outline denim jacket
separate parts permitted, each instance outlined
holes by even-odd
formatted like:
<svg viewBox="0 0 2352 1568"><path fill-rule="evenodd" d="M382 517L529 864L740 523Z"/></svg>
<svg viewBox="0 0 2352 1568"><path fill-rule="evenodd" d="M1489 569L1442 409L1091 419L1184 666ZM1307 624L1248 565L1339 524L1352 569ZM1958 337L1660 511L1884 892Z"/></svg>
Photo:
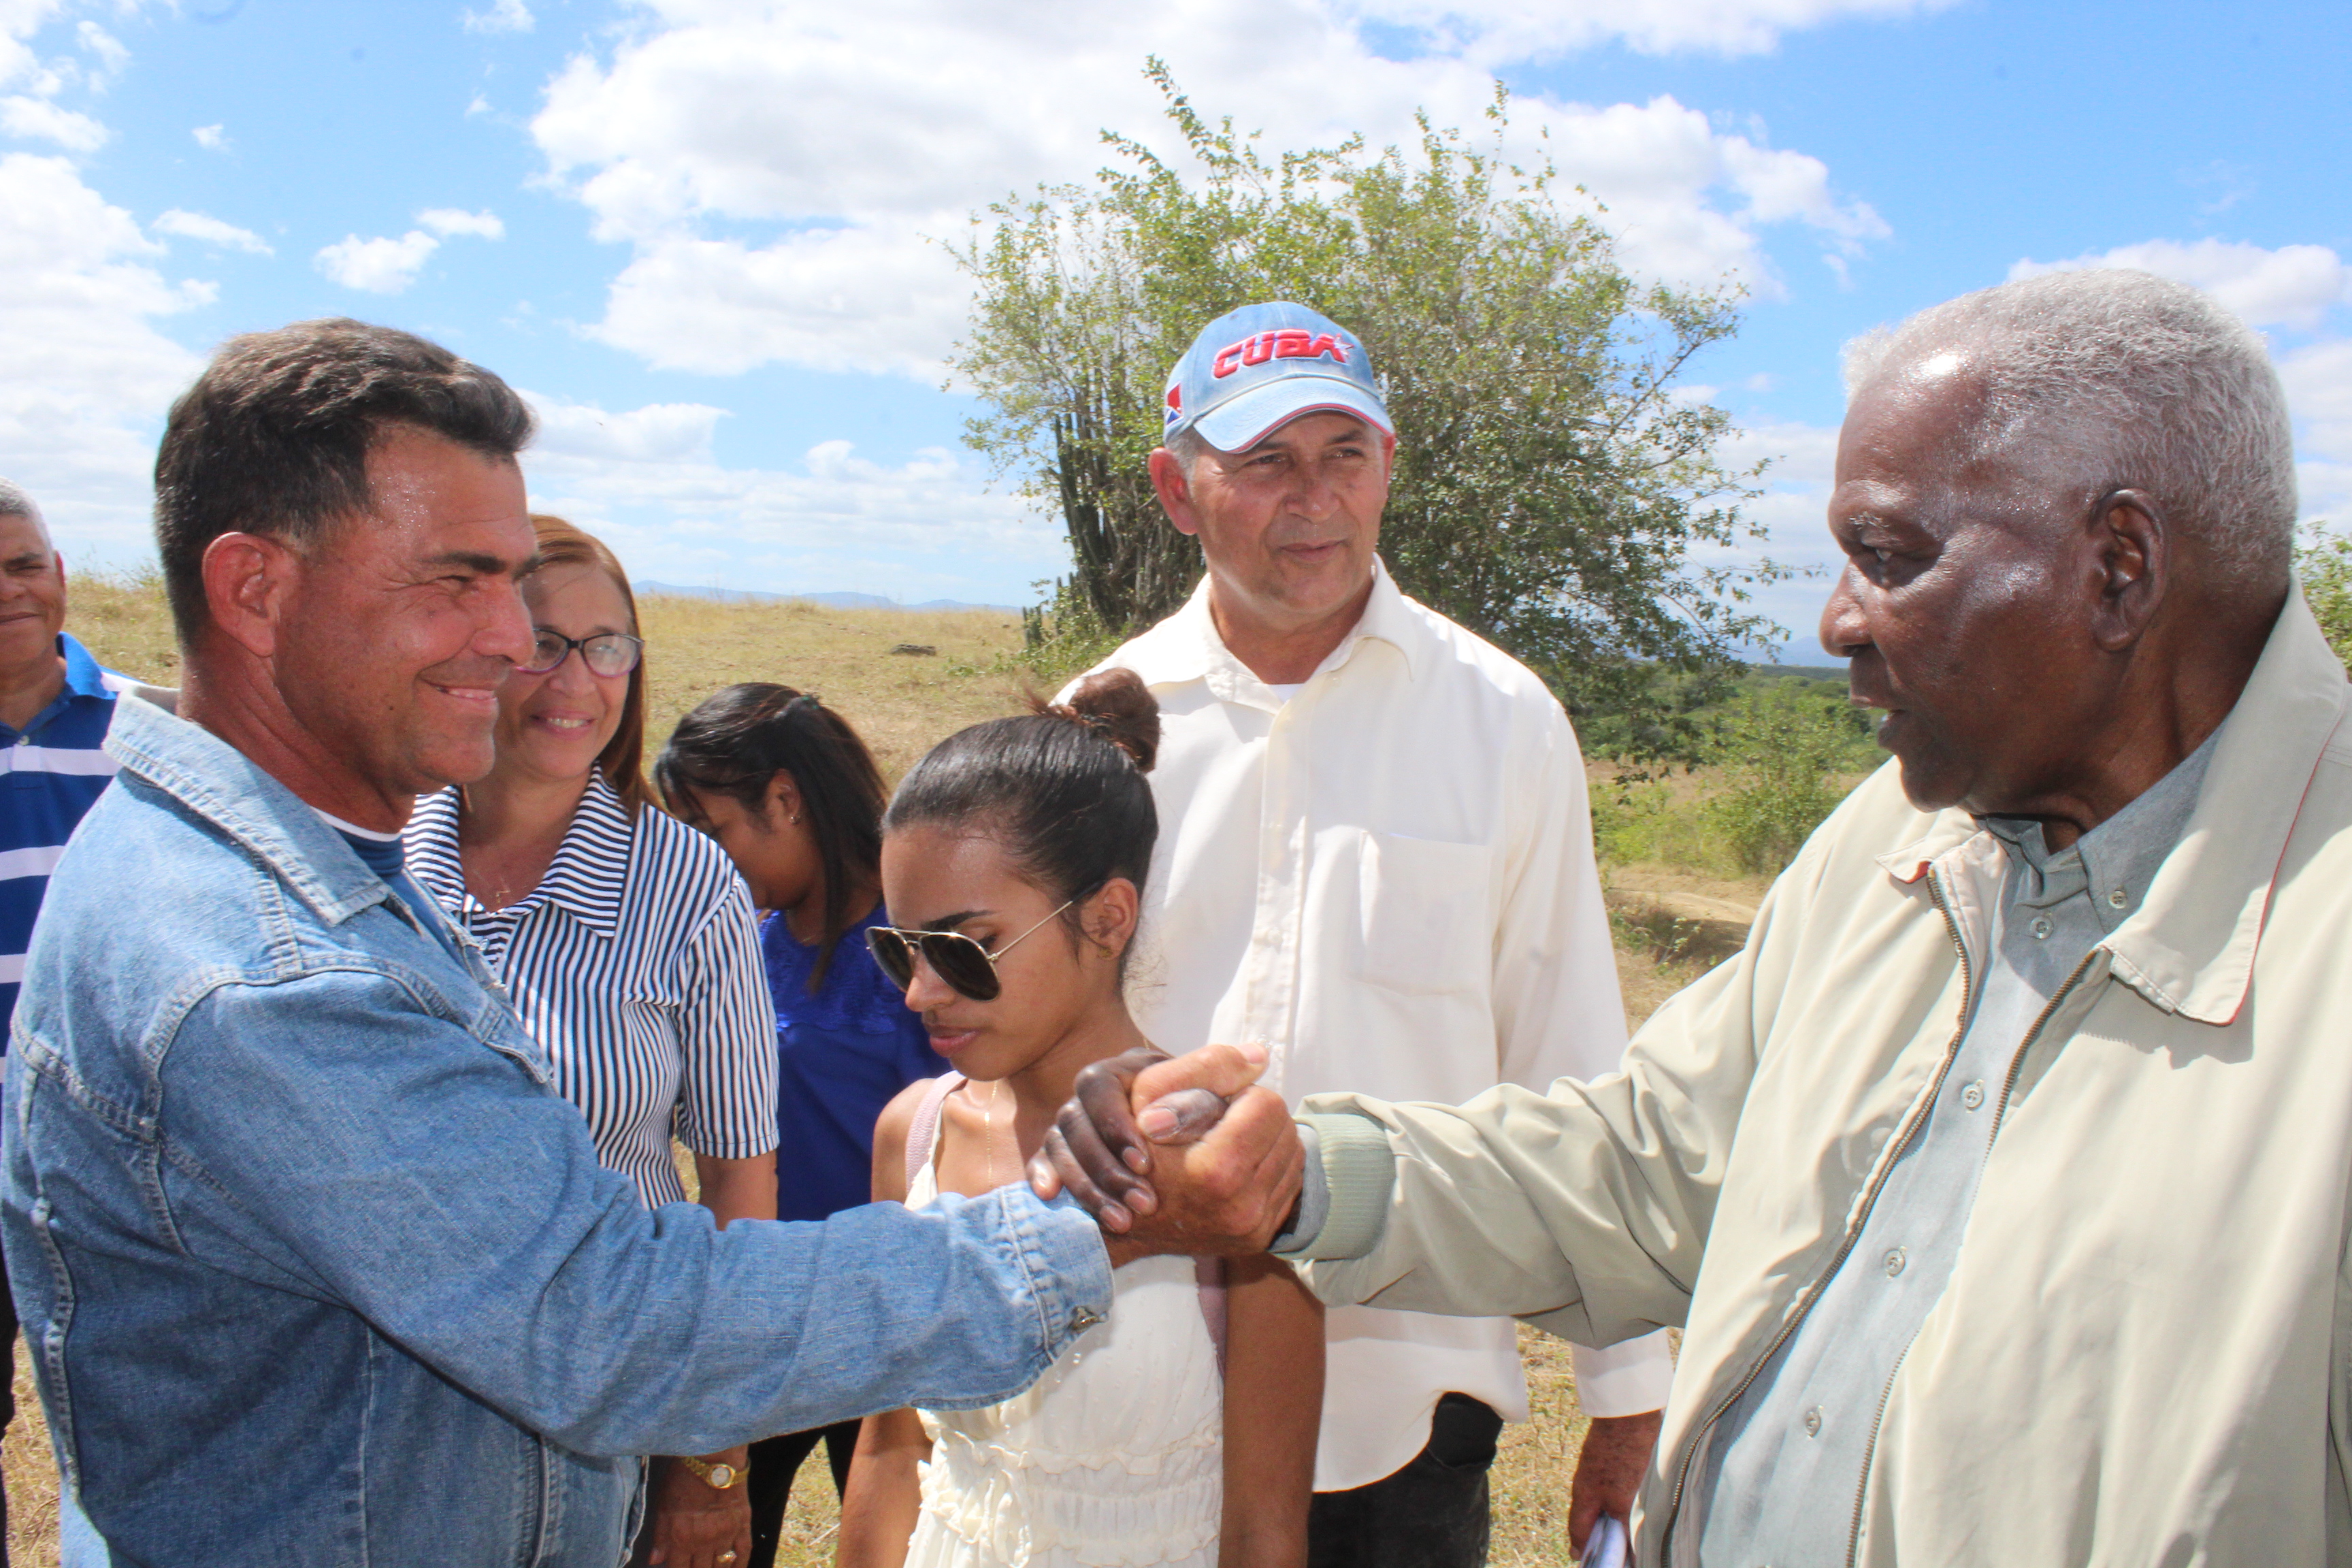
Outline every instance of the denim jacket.
<svg viewBox="0 0 2352 1568"><path fill-rule="evenodd" d="M64 855L33 942L7 1068L0 1231L65 1485L107 1547L71 1562L371 1568L618 1564L637 1503L641 1454L700 1452L904 1405L977 1407L1026 1387L1109 1303L1108 1264L1090 1220L1015 1187L919 1212L877 1204L816 1224L738 1223L720 1233L698 1205L644 1209L627 1179L602 1168L578 1110L549 1089L547 1067L476 953L435 917L421 917L295 795L213 734L138 700L123 701L109 743L122 769Z"/></svg>

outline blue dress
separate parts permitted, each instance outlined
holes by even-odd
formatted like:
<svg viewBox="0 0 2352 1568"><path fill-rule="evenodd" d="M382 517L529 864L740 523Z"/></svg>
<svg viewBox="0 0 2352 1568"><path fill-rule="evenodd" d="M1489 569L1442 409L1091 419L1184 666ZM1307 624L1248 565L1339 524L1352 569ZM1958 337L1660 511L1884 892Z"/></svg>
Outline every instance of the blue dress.
<svg viewBox="0 0 2352 1568"><path fill-rule="evenodd" d="M779 912L762 917L761 941L776 1015L780 1070L777 1088L779 1219L815 1220L871 1201L872 1131L882 1110L907 1084L948 1071L948 1064L929 1048L920 1017L876 964L866 944L866 930L889 921L879 905L842 934L819 990L812 995L807 984L820 950L797 940Z"/></svg>

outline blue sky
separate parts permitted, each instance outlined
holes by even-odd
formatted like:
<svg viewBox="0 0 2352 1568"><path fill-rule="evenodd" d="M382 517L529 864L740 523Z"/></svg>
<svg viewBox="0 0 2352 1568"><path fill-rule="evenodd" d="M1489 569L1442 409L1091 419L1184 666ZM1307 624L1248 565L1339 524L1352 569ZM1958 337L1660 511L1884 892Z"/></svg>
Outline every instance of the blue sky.
<svg viewBox="0 0 2352 1568"><path fill-rule="evenodd" d="M2317 4L2071 5L1979 0L1166 0L1150 6L888 0L826 6L767 0L0 0L0 351L17 372L0 391L0 470L40 495L71 562L119 565L146 555L146 473L163 408L223 336L312 315L348 313L425 331L503 374L539 403L546 433L527 464L536 500L606 532L638 575L691 584L1021 603L1065 562L1056 521L1027 506L959 444L968 400L940 387L965 295L933 240L1005 192L1092 172L1102 126L1160 136L1143 57L1164 55L1199 103L1295 146L1360 129L1378 142L1409 136L1413 109L1471 126L1499 76L1517 97L1517 123L1602 203L1629 266L1681 283L1737 278L1751 295L1741 334L1694 370L1746 429L1738 452L1777 459L1757 511L1781 558L1820 562L1822 495L1841 406L1837 350L1856 332L2026 268L2106 260L2147 266L2207 287L2270 337L2298 412L2307 515L2341 515L2352 495L2352 211L2344 188L2344 93L2352 30ZM1806 652L1821 584L1797 582L1767 600Z"/></svg>

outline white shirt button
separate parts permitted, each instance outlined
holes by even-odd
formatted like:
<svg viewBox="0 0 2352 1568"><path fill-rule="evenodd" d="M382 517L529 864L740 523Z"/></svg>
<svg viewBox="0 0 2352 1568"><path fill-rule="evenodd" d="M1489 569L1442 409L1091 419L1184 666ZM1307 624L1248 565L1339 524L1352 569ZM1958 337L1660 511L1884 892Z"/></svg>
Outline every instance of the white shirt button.
<svg viewBox="0 0 2352 1568"><path fill-rule="evenodd" d="M2119 910L2127 906L2128 896L2126 890L2118 889L2110 892L2106 900L2112 907Z"/></svg>
<svg viewBox="0 0 2352 1568"><path fill-rule="evenodd" d="M1961 1092L1961 1101L1966 1109L1972 1110L1981 1108L1985 1098L1984 1087L1981 1080L1973 1080L1964 1086Z"/></svg>
<svg viewBox="0 0 2352 1568"><path fill-rule="evenodd" d="M1898 1247L1887 1251L1883 1260L1885 1273L1890 1279L1897 1277L1904 1271L1907 1261L1906 1252L1904 1247Z"/></svg>
<svg viewBox="0 0 2352 1568"><path fill-rule="evenodd" d="M1820 1408L1816 1406L1806 1411L1803 1419L1804 1427L1809 1436L1817 1436L1822 1425L1822 1415Z"/></svg>
<svg viewBox="0 0 2352 1568"><path fill-rule="evenodd" d="M2030 929L2034 940L2046 940L2050 935L2053 928L2050 920L2045 917L2037 917L2032 921Z"/></svg>

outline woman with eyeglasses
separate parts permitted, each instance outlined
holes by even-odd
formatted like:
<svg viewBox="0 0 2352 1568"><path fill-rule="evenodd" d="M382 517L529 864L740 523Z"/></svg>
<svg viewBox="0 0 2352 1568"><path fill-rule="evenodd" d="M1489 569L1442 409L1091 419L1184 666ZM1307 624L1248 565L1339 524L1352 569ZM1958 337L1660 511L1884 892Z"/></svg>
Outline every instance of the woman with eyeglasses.
<svg viewBox="0 0 2352 1568"><path fill-rule="evenodd" d="M946 1064L930 1050L923 1026L867 952L866 931L890 921L880 896L880 819L887 796L879 769L855 729L814 695L772 683L743 683L719 691L680 720L652 771L670 811L714 837L736 866L758 906L779 1063L777 1218L815 1221L869 1201L873 1131L881 1110L907 1084L939 1074ZM822 1444L837 1493L845 1489L859 1426L854 1421L752 1443L749 1473L752 1546L746 1568L772 1568L793 1480L803 1461Z"/></svg>
<svg viewBox="0 0 2352 1568"><path fill-rule="evenodd" d="M693 1152L701 1202L717 1224L775 1216L775 1057L751 897L724 854L710 840L653 805L641 773L645 709L643 645L626 574L603 542L556 517L533 517L541 564L521 585L536 630L535 654L499 687L496 766L485 779L421 799L404 837L411 872L479 947L547 1060L553 1085L583 1113L604 1166L631 1181L648 1207L687 1201L670 1143L674 1136ZM751 1548L742 1448L656 1463L644 1555L658 1547L667 1568L738 1568Z"/></svg>
<svg viewBox="0 0 2352 1568"><path fill-rule="evenodd" d="M1146 1258L1116 1269L1110 1314L1078 1336L1029 1391L984 1410L889 1412L866 1420L842 1512L841 1568L1301 1568L1306 1531L1322 1393L1322 1310L1279 1261L1262 1257L1220 1268L1181 1258ZM950 1193L976 1197L1019 1180L1083 1068L1145 1042L1125 1006L1124 978L1158 826L1147 779L1160 737L1157 703L1135 673L1117 668L1087 679L1067 705L971 727L935 747L904 780L886 814L880 868L893 924L869 930L871 950L955 1069L894 1100L877 1130L872 1196L920 1205Z"/></svg>

